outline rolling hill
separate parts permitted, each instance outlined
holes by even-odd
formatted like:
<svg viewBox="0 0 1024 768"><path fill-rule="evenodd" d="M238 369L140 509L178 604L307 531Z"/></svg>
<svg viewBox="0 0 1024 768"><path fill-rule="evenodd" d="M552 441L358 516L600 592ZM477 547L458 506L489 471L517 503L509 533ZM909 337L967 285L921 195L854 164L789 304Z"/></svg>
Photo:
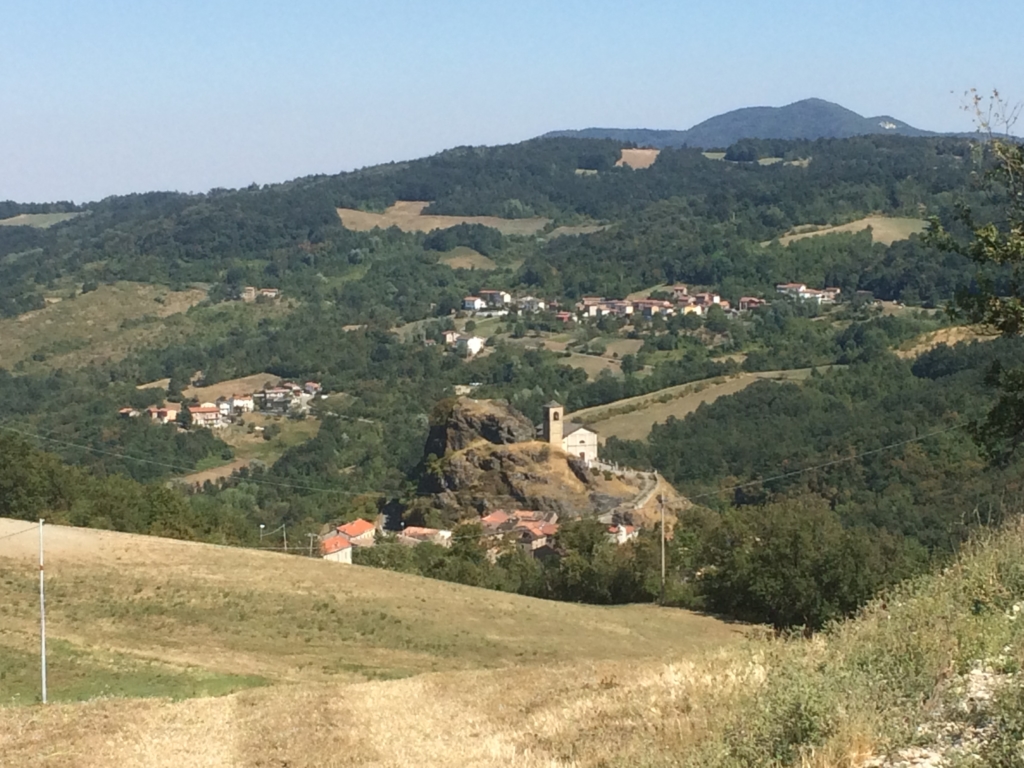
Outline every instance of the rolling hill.
<svg viewBox="0 0 1024 768"><path fill-rule="evenodd" d="M744 138L796 140L800 139L841 138L874 134L893 134L907 136L929 136L935 133L919 129L890 116L865 117L840 105L817 98L810 98L781 107L750 107L734 110L708 119L686 130L591 128L580 130L555 131L545 134L545 138L566 137L612 140L657 148L688 146L698 148L726 147Z"/></svg>
<svg viewBox="0 0 1024 768"><path fill-rule="evenodd" d="M27 706L35 680L34 533L5 539L0 552L4 614L0 663L0 764L54 768L199 766L620 766L851 765L896 765L909 755L936 760L970 751L994 764L1017 748L1014 740L997 738L1022 717L1016 681L1022 650L1020 559L1024 550L1024 531L1018 526L967 552L955 566L903 587L815 639L754 637L742 642L737 628L678 611L634 607L609 609L550 603L317 561L76 529L52 529L50 582L53 693L70 677L80 688L45 707ZM150 682L144 693L117 684L117 671L144 669ZM25 524L0 521L0 536ZM24 682L14 706L10 705L12 687ZM198 680L204 674L221 679L216 687Z"/></svg>

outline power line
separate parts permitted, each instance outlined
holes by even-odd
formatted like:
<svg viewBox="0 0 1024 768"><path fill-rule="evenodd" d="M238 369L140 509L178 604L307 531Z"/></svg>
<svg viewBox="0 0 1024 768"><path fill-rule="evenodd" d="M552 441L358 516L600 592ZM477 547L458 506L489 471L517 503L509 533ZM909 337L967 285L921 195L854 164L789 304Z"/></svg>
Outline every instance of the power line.
<svg viewBox="0 0 1024 768"><path fill-rule="evenodd" d="M842 458L833 460L816 465L762 479L755 480L705 493L687 497L691 501L716 495L756 485L766 484L820 469L852 461L905 445L921 441L936 436L960 429L968 425L966 421L946 429L940 430L916 437L896 442L874 449Z"/></svg>
<svg viewBox="0 0 1024 768"><path fill-rule="evenodd" d="M2 540L27 533L36 530L35 526L32 527L4 535L5 536L0 536L0 540Z"/></svg>

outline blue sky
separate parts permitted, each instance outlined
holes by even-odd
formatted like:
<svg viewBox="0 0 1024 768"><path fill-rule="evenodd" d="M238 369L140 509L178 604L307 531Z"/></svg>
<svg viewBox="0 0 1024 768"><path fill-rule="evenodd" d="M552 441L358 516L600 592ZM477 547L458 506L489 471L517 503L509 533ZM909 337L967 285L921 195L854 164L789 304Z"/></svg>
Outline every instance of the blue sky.
<svg viewBox="0 0 1024 768"><path fill-rule="evenodd" d="M835 101L866 115L888 114L932 130L970 130L971 120L959 110L965 89L1000 87L1010 99L1023 99L1024 59L1018 47L1024 9L1021 0L881 0L741 2L722 0L472 3L453 0L351 2L319 0L173 0L163 3L135 0L33 0L6 3L0 21L0 72L4 72L0 111L0 199L88 201L112 194L161 189L192 191L280 181L311 173L331 173L380 162L418 157L456 145L509 143L555 129L594 126L684 128L723 111L749 105L782 105L811 95Z"/></svg>

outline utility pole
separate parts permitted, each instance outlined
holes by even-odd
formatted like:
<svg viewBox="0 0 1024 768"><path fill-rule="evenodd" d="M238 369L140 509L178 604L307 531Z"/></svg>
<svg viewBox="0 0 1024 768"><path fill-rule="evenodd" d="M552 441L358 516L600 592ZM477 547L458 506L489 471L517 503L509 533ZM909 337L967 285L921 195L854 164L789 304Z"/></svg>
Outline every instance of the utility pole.
<svg viewBox="0 0 1024 768"><path fill-rule="evenodd" d="M305 534L309 537L309 557L312 558L313 556L313 544L316 534L312 533Z"/></svg>
<svg viewBox="0 0 1024 768"><path fill-rule="evenodd" d="M41 699L43 704L47 704L47 680L46 657L46 638L45 615L44 580L43 537L43 531L44 519L39 519L39 583L40 605L41 651Z"/></svg>
<svg viewBox="0 0 1024 768"><path fill-rule="evenodd" d="M286 554L288 550L287 539L286 525L282 524L281 528L283 533L283 549Z"/></svg>
<svg viewBox="0 0 1024 768"><path fill-rule="evenodd" d="M661 540L661 575L660 604L664 605L665 601L666 581L666 545L664 499L663 495L659 494L658 499L661 522L660 526Z"/></svg>

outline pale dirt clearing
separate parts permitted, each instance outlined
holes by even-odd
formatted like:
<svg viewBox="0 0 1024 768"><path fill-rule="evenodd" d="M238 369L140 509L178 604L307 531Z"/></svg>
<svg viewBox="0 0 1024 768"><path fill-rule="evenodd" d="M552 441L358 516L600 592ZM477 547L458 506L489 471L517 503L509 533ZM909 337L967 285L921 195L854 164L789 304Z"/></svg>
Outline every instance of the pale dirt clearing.
<svg viewBox="0 0 1024 768"><path fill-rule="evenodd" d="M45 213L43 214L22 214L12 217L4 219L0 219L0 226L28 226L36 228L47 228L55 224L72 219L82 214L79 213Z"/></svg>
<svg viewBox="0 0 1024 768"><path fill-rule="evenodd" d="M196 387L190 386L182 391L186 398L194 397L201 402L214 402L220 397L230 397L235 394L243 395L261 391L265 385L275 386L281 382L281 378L269 373L258 373L247 376L223 381L208 386ZM295 382L301 385L303 382Z"/></svg>
<svg viewBox="0 0 1024 768"><path fill-rule="evenodd" d="M461 224L479 224L494 228L506 235L528 235L537 233L550 223L550 219L540 217L517 219L509 219L491 216L463 216L423 215L423 210L431 203L423 201L398 201L383 213L368 212L351 209L338 208L337 211L344 227L354 231L369 231L375 228L387 229L393 225L406 232L428 232L438 229L445 229Z"/></svg>
<svg viewBox="0 0 1024 768"><path fill-rule="evenodd" d="M630 149L622 148L620 158L616 163L617 167L627 166L636 169L645 169L650 167L656 162L661 150L648 148L644 149L642 148Z"/></svg>
<svg viewBox="0 0 1024 768"><path fill-rule="evenodd" d="M586 225L560 226L551 231L547 236L548 240L564 236L576 236L594 234L608 228L608 225L592 224Z"/></svg>
<svg viewBox="0 0 1024 768"><path fill-rule="evenodd" d="M441 256L439 262L455 269L495 270L498 266L493 260L471 248L463 246L459 246Z"/></svg>
<svg viewBox="0 0 1024 768"><path fill-rule="evenodd" d="M896 351L897 356L906 359L915 358L941 345L953 346L959 342L980 341L990 341L999 337L998 334L986 333L983 328L976 326L956 326L926 334Z"/></svg>
<svg viewBox="0 0 1024 768"><path fill-rule="evenodd" d="M176 478L176 481L185 483L191 485L197 485L201 486L207 481L215 483L219 480L229 478L236 471L244 467L248 467L251 462L247 459L236 459L221 466Z"/></svg>
<svg viewBox="0 0 1024 768"><path fill-rule="evenodd" d="M783 245L806 238L838 233L856 233L871 227L873 241L890 246L893 242L908 239L911 235L923 233L927 227L927 222L921 219L879 216L870 216L839 226L808 229L811 225L794 228L791 233L778 238L779 242ZM766 242L761 245L770 244Z"/></svg>

